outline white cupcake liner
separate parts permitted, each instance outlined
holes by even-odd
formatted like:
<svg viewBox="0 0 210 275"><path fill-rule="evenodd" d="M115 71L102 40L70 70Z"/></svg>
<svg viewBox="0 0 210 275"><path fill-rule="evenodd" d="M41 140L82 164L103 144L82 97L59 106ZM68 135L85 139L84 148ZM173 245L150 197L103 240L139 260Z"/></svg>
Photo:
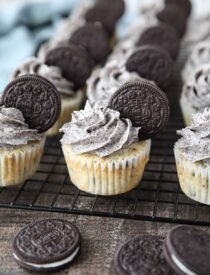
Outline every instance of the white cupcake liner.
<svg viewBox="0 0 210 275"><path fill-rule="evenodd" d="M132 144L126 149L121 150L105 158L101 158L92 154L82 154L76 155L73 153L70 145L63 145L63 150L70 176L73 183L81 190L92 194L105 195L114 195L127 192L137 186L142 178L145 167L149 159L150 148L151 146L151 140Z"/></svg>
<svg viewBox="0 0 210 275"><path fill-rule="evenodd" d="M180 186L183 192L190 198L198 202L205 204L210 205L210 168L204 165L201 161L193 163L193 162L186 159L178 148L175 146L174 150L175 154L176 163L178 174Z"/></svg>
<svg viewBox="0 0 210 275"><path fill-rule="evenodd" d="M43 152L45 141L45 136L41 141L29 142L27 145L15 146L11 148L0 148L0 186L7 186L20 184L31 177L36 171L39 165Z"/></svg>

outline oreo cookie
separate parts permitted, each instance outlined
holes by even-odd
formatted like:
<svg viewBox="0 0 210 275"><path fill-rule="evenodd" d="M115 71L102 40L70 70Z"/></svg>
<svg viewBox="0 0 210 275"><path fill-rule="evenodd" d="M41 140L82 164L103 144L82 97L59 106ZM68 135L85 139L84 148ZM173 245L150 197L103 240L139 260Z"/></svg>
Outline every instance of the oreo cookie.
<svg viewBox="0 0 210 275"><path fill-rule="evenodd" d="M60 96L57 90L53 84L46 79L40 76L31 74L26 74L26 75L18 77L7 85L2 95L1 103L7 107L13 107L18 109L22 112L26 122L30 129L37 129L39 133L47 131L57 120L60 114L61 108L61 101Z"/></svg>
<svg viewBox="0 0 210 275"><path fill-rule="evenodd" d="M168 265L165 260L163 253L163 247L162 249L164 239L162 237L154 236L137 236L137 237L130 239L120 246L115 255L114 261L112 266L115 274L124 275L134 275L132 274L139 275L158 275L156 274L165 275L175 275L175 273Z"/></svg>
<svg viewBox="0 0 210 275"><path fill-rule="evenodd" d="M169 25L175 29L180 37L181 37L184 35L186 28L186 18L185 13L181 7L177 5L173 4L172 4L165 6L165 8L157 14L157 17L160 22L165 23Z"/></svg>
<svg viewBox="0 0 210 275"><path fill-rule="evenodd" d="M139 140L144 140L149 139L152 137L164 128L168 121L170 112L169 103L167 97L164 92L155 85L149 82L143 81L139 81L137 82L132 82L124 84L111 98L108 104L108 108L116 110L120 112L122 118L127 118L131 120L133 126L140 127L139 134Z"/></svg>
<svg viewBox="0 0 210 275"><path fill-rule="evenodd" d="M179 274L194 274L205 275L210 274L210 235L199 229L195 227L189 226L177 226L170 231L167 236L165 241L164 248L164 254L167 261L174 270Z"/></svg>
<svg viewBox="0 0 210 275"><path fill-rule="evenodd" d="M85 17L86 21L92 23L97 22L101 24L106 32L109 36L112 36L113 33L115 28L116 22L116 17L113 12L110 11L110 6L105 4L95 4L94 6L89 9L88 10L85 15Z"/></svg>
<svg viewBox="0 0 210 275"><path fill-rule="evenodd" d="M96 5L104 5L108 6L108 7L110 11L113 15L114 18L119 19L124 13L126 8L124 0L97 0L96 3Z"/></svg>
<svg viewBox="0 0 210 275"><path fill-rule="evenodd" d="M142 46L148 44L156 45L159 46L168 52L174 61L177 57L177 55L179 50L180 42L179 38L175 29L169 25L165 24L160 24L156 26L154 26L149 28L144 31L136 45L138 46Z"/></svg>
<svg viewBox="0 0 210 275"><path fill-rule="evenodd" d="M84 47L95 62L96 64L99 63L103 62L107 57L110 51L109 39L101 24L95 23L87 23L87 24L75 31L72 35L69 41L71 43Z"/></svg>
<svg viewBox="0 0 210 275"><path fill-rule="evenodd" d="M88 77L90 76L93 65L93 61L86 51L86 50L73 44L69 44L68 46L59 46L48 51L46 56L45 63L50 66L56 66L60 68L64 77L74 83L75 87L75 88L79 88L83 86L85 83Z"/></svg>
<svg viewBox="0 0 210 275"><path fill-rule="evenodd" d="M190 13L191 15L192 5L190 0L165 0L165 4L167 5L170 4L168 5L172 4L180 6L184 11L186 15L186 17L189 17Z"/></svg>
<svg viewBox="0 0 210 275"><path fill-rule="evenodd" d="M131 72L136 72L142 77L146 79L154 81L158 86L164 89L169 85L173 78L174 71L174 67L173 62L169 54L158 46L149 45L145 45L138 48L128 59L126 63L126 69Z"/></svg>
<svg viewBox="0 0 210 275"><path fill-rule="evenodd" d="M51 272L56 271L70 264L78 255L80 251L81 241L80 234L78 230L74 225L69 222L63 220L57 219L46 219L48 220L43 220L33 223L22 229L19 233L15 238L13 244L13 254L16 261L21 267L30 271L47 272Z"/></svg>

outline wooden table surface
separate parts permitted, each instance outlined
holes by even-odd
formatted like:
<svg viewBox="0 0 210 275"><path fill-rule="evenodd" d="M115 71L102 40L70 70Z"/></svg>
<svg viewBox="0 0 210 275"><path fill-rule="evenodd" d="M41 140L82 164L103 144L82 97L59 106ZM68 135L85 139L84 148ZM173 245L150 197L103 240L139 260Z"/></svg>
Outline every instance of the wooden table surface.
<svg viewBox="0 0 210 275"><path fill-rule="evenodd" d="M13 259L11 245L14 237L22 227L35 220L45 218L61 218L69 220L79 228L82 236L82 249L79 258L68 268L54 274L62 275L66 274L85 275L93 274L96 275L109 275L113 273L110 270L111 263L115 252L117 248L122 242L131 237L139 234L154 235L165 235L169 229L175 225L173 224L161 223L109 218L66 214L62 214L21 210L0 209L0 275L23 275L30 274L19 267ZM204 230L210 233L210 228L203 227Z"/></svg>

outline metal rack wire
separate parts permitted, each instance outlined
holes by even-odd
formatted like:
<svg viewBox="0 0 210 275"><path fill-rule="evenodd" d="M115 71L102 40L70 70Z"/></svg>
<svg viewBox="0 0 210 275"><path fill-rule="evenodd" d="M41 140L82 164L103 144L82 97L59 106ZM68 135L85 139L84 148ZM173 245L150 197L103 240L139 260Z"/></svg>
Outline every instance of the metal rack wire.
<svg viewBox="0 0 210 275"><path fill-rule="evenodd" d="M35 175L20 186L0 189L0 207L33 210L68 213L72 213L88 215L135 219L139 220L156 221L200 225L210 225L210 207L196 203L185 196L181 191L179 187L173 152L173 146L177 139L176 130L184 127L180 111L177 107L176 112L172 113L168 126L152 141L152 148L149 163L146 168L143 179L139 186L130 192L122 195L106 197L91 195L80 191L71 183L59 141L59 137L48 139L46 145L44 154L39 169Z"/></svg>

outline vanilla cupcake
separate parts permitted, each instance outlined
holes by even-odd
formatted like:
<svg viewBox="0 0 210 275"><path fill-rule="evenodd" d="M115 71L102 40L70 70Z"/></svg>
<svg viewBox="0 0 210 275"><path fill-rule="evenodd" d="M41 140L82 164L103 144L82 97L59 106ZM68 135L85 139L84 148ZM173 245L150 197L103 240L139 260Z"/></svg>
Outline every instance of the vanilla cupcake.
<svg viewBox="0 0 210 275"><path fill-rule="evenodd" d="M192 115L198 112L202 112L206 107L210 107L210 64L208 65L204 65L197 69L188 81L183 87L183 88L180 100L180 104L184 120L186 125L190 125L192 119Z"/></svg>
<svg viewBox="0 0 210 275"><path fill-rule="evenodd" d="M176 142L174 149L177 169L179 180L180 185L183 192L190 198L198 202L210 205L210 109L205 109L203 113L198 113L193 116L193 120L190 126L182 130L178 131L178 134L182 136L180 140Z"/></svg>
<svg viewBox="0 0 210 275"><path fill-rule="evenodd" d="M81 190L89 193L101 195L114 195L126 192L136 187L141 179L143 175L145 167L149 159L151 141L147 140L139 142L138 137L139 127L133 127L130 119L122 119L119 112L112 110L107 107L100 107L96 104L93 108L87 103L84 110L74 112L72 116L72 121L64 125L60 131L64 133L61 143L67 165L72 182Z"/></svg>
<svg viewBox="0 0 210 275"><path fill-rule="evenodd" d="M90 77L87 81L87 96L89 101L92 106L96 103L101 104L107 104L112 95L124 84L128 82L133 82L142 80L142 79L137 73L133 72L128 72L125 67L125 65L123 65L119 64L116 60L111 60L113 61L108 62L104 68L100 68L94 71Z"/></svg>
<svg viewBox="0 0 210 275"><path fill-rule="evenodd" d="M210 63L210 42L206 41L198 43L198 44L193 48L191 53L187 60L187 61L184 68L182 72L182 78L184 83L185 83L189 82L195 73L195 72L201 65L205 65Z"/></svg>
<svg viewBox="0 0 210 275"><path fill-rule="evenodd" d="M17 109L13 108L7 108L3 106L0 109L0 186L7 186L20 184L31 177L35 172L38 168L43 151L45 141L45 137L36 131L38 130L30 129L23 116L21 111Z"/></svg>
<svg viewBox="0 0 210 275"><path fill-rule="evenodd" d="M54 135L58 133L63 124L70 120L69 119L71 114L74 110L79 110L83 102L85 97L85 93L83 89L74 90L74 86L72 82L63 77L60 68L53 66L49 66L45 64L36 57L32 57L27 60L21 64L13 73L12 78L14 79L20 76L28 74L33 74L42 76L49 80L57 89L61 97L61 111L60 115L58 119L52 127L47 131L47 135Z"/></svg>

